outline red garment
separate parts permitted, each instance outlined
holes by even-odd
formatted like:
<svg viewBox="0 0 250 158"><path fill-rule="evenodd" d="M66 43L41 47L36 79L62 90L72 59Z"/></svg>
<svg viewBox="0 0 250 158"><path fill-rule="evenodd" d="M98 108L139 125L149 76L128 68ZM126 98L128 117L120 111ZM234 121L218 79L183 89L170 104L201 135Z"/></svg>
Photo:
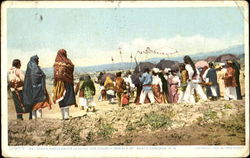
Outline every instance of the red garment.
<svg viewBox="0 0 250 158"><path fill-rule="evenodd" d="M54 77L55 81L62 80L64 82L69 83L73 83L73 78L74 66L70 59L67 58L66 50L62 49L60 49L57 53L57 54L54 65Z"/></svg>
<svg viewBox="0 0 250 158"><path fill-rule="evenodd" d="M127 94L123 94L121 100L122 105L128 105L129 103L129 95Z"/></svg>
<svg viewBox="0 0 250 158"><path fill-rule="evenodd" d="M227 71L224 78L225 87L237 87L235 76L235 69L231 68L233 67L229 67L228 66Z"/></svg>

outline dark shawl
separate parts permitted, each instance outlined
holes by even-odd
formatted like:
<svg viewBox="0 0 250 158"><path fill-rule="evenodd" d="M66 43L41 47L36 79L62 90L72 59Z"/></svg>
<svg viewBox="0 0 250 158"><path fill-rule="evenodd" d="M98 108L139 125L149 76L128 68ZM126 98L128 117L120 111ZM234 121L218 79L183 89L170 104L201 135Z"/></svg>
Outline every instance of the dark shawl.
<svg viewBox="0 0 250 158"><path fill-rule="evenodd" d="M47 98L46 87L46 83L45 81L46 77L44 73L38 65L37 66L36 60L38 60L39 59L37 55L31 57L29 62L28 62L26 71L25 75L23 91L23 102L26 110L29 111L32 109L35 104L43 101Z"/></svg>
<svg viewBox="0 0 250 158"><path fill-rule="evenodd" d="M67 54L66 50L62 49L60 49L57 53L57 54L54 65L54 76L55 82L60 80L67 83L73 84L73 78L74 66L70 59L68 59L66 54Z"/></svg>

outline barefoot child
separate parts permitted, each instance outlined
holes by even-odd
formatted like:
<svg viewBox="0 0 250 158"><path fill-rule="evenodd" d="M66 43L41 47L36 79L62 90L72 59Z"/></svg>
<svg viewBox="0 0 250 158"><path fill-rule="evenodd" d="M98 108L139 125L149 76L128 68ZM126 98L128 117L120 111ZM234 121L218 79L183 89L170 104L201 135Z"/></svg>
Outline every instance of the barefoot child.
<svg viewBox="0 0 250 158"><path fill-rule="evenodd" d="M88 112L90 108L93 108L93 111L95 111L95 109L96 103L95 103L93 98L95 94L95 88L94 83L91 79L91 78L88 74L86 75L81 76L79 82L76 87L75 92L77 94L79 90L79 103L82 108L82 110L87 109Z"/></svg>

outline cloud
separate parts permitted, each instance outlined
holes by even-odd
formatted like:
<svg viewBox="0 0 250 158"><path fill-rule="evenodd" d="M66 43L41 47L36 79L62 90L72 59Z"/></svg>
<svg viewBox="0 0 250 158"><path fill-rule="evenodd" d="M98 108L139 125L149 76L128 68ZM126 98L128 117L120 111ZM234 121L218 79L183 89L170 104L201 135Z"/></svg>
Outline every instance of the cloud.
<svg viewBox="0 0 250 158"><path fill-rule="evenodd" d="M143 60L154 57L165 57L167 56L151 55L153 54L145 55L140 55L135 52L142 51L149 47L153 50L156 50L168 52L172 52L178 49L178 53L171 56L181 56L189 54L203 53L225 49L236 45L243 44L243 36L227 36L219 38L209 38L198 34L191 36L185 36L177 35L171 38L165 38L146 40L148 39L138 38L128 42L119 42L117 46L113 47L118 49L107 50L98 49L98 45L96 48L86 50L84 54L79 55L78 50L71 49L67 49L69 53L68 54L69 57L76 66L89 66L103 64L112 64L111 57L114 59L114 63L125 62L131 62L130 56L136 57L138 61ZM37 54L40 59L40 65L42 68L47 67L52 67L55 59L57 50L49 49L43 49L37 50L33 52L27 52L11 49L13 50L8 50L8 66L11 67L11 61L15 58L20 58L23 64L22 69L25 70L28 62L31 56ZM120 47L123 54L120 54L118 48Z"/></svg>

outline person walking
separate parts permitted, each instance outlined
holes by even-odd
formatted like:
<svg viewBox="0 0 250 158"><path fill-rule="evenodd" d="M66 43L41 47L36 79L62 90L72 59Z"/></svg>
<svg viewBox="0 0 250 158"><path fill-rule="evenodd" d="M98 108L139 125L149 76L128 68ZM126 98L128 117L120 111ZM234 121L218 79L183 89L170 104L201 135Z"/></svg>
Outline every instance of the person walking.
<svg viewBox="0 0 250 158"><path fill-rule="evenodd" d="M205 82L206 82L208 88L210 89L211 93L212 100L217 100L219 96L218 89L217 74L215 69L214 68L213 62L212 64L211 61L209 64L209 68L206 74L206 78Z"/></svg>
<svg viewBox="0 0 250 158"><path fill-rule="evenodd" d="M116 74L115 85L115 89L117 97L118 103L119 106L123 105L121 103L121 97L123 93L126 88L126 85L123 78L121 77L122 73L121 72L117 72Z"/></svg>
<svg viewBox="0 0 250 158"><path fill-rule="evenodd" d="M61 49L59 50L58 50L54 65L53 64L54 70L54 80L53 99L54 103L59 103L59 107L61 108L62 118L64 120L68 120L69 118L69 107L73 105L75 105L75 107L77 107L74 89L74 80L73 75L74 69L74 65L71 61L67 56L67 52L65 49Z"/></svg>

